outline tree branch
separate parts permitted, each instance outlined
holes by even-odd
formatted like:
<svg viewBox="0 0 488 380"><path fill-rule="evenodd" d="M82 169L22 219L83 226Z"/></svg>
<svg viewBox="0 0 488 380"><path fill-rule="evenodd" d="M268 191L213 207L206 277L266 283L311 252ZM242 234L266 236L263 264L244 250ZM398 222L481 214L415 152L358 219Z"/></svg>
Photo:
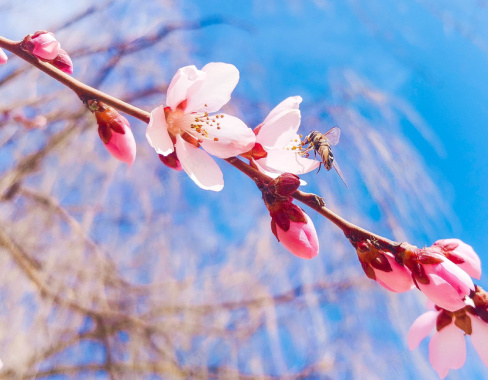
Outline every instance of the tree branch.
<svg viewBox="0 0 488 380"><path fill-rule="evenodd" d="M81 82L62 72L49 64L41 62L36 58L23 50L20 46L20 42L11 41L0 36L0 47L4 48L46 73L72 90L84 101L91 99L98 99L103 101L109 105L138 119L149 124L150 117L150 113L114 97L100 91ZM322 198L315 194L307 193L297 190L292 196L299 201L305 204L325 217L341 229L346 237L355 248L358 242L364 240L369 240L379 248L387 250L393 253L399 253L402 249L401 244L375 234L351 223L327 208ZM232 157L225 160L252 179L261 183L268 183L271 179L236 157Z"/></svg>

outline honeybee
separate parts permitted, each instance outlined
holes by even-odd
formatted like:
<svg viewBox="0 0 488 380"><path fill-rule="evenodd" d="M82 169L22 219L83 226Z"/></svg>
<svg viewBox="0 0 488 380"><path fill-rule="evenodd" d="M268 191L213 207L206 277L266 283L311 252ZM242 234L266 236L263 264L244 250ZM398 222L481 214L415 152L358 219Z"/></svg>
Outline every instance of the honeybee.
<svg viewBox="0 0 488 380"><path fill-rule="evenodd" d="M332 166L334 168L346 186L348 187L343 175L337 163L334 158L331 147L338 144L340 136L340 130L338 127L334 127L324 134L317 131L312 131L304 140L303 144L309 146L303 151L308 155L308 151L314 150L315 154L319 156L321 160L321 162L327 170L331 170Z"/></svg>

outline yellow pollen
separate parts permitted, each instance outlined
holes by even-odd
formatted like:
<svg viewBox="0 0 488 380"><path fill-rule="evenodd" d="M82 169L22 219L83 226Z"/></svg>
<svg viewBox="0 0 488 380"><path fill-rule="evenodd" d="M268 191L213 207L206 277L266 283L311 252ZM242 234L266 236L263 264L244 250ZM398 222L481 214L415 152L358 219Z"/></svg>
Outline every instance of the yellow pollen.
<svg viewBox="0 0 488 380"><path fill-rule="evenodd" d="M220 130L222 128L218 126L217 129Z"/></svg>
<svg viewBox="0 0 488 380"><path fill-rule="evenodd" d="M220 140L216 137L212 140L217 141L218 141Z"/></svg>

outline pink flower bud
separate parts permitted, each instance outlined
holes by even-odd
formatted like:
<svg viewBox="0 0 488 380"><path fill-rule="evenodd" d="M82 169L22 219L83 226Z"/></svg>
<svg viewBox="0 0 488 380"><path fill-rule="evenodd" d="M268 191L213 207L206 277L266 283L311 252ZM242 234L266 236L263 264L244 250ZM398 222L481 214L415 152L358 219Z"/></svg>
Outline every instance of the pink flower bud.
<svg viewBox="0 0 488 380"><path fill-rule="evenodd" d="M64 72L71 75L73 72L73 65L71 59L66 51L62 49L59 49L59 53L56 57L52 62L52 65Z"/></svg>
<svg viewBox="0 0 488 380"><path fill-rule="evenodd" d="M1 48L0 50L0 65L3 64L5 64L7 62L8 58L4 51Z"/></svg>
<svg viewBox="0 0 488 380"><path fill-rule="evenodd" d="M55 59L58 55L60 51L60 45L52 33L44 31L39 31L32 35L28 35L24 40L24 45L27 51L34 55L39 59L49 61Z"/></svg>
<svg viewBox="0 0 488 380"><path fill-rule="evenodd" d="M376 281L382 286L388 290L395 292L405 292L410 290L414 285L412 280L411 273L406 267L401 265L395 260L395 256L390 252L379 250L369 244L363 242L358 245L358 256L364 271L368 277Z"/></svg>
<svg viewBox="0 0 488 380"><path fill-rule="evenodd" d="M458 239L443 239L435 242L434 245L440 247L443 253L448 259L456 264L473 278L480 279L481 275L481 263L480 259L471 246Z"/></svg>
<svg viewBox="0 0 488 380"><path fill-rule="evenodd" d="M294 221L288 218L288 223L284 222L280 217L272 219L272 230L279 241L292 253L296 256L305 259L310 259L318 255L319 249L319 244L316 231L312 221L307 214L302 211L303 215L305 221ZM286 228L286 224L288 224L288 228Z"/></svg>
<svg viewBox="0 0 488 380"><path fill-rule="evenodd" d="M440 247L434 246L422 249L416 249L408 252L404 260L406 266L411 270L413 278L418 288L432 301L437 305L442 308L450 311L454 311L465 307L464 298L474 291L474 285L469 275L463 270L440 253Z"/></svg>
<svg viewBox="0 0 488 380"><path fill-rule="evenodd" d="M128 122L126 118L122 116L113 108L108 106L101 102L95 100L91 100L87 102L90 109L95 115L99 127L98 129L99 135L107 150L117 159L130 165L132 165L135 159L136 153L136 143Z"/></svg>

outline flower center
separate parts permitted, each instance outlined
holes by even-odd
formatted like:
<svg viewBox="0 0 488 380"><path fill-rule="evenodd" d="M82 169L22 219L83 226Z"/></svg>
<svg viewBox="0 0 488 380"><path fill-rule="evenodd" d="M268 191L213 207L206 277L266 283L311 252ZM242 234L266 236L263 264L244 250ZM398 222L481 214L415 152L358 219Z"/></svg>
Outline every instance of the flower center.
<svg viewBox="0 0 488 380"><path fill-rule="evenodd" d="M165 112L166 120L168 127L168 132L173 139L178 134L179 134L188 141L196 145L202 142L204 138L209 138L209 134L208 130L209 128L221 130L220 119L224 118L224 114L209 115L207 112L203 113L196 113L186 114L180 109L173 111L168 107L166 107ZM195 142L187 140L189 136L195 140ZM218 141L218 138L214 138L214 141Z"/></svg>

